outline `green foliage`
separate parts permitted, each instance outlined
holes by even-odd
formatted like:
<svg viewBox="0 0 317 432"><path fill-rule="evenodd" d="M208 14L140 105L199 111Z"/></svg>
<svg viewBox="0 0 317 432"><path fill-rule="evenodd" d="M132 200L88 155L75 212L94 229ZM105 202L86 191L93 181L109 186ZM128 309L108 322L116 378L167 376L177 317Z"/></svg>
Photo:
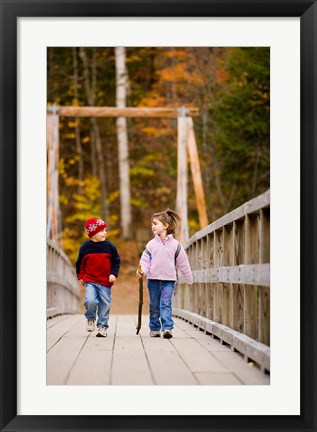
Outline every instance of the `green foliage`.
<svg viewBox="0 0 317 432"><path fill-rule="evenodd" d="M230 207L235 207L247 200L269 188L269 169L270 101L269 48L237 48L228 50L226 63L224 67L227 77L218 90L214 105L209 109L216 126L211 132L210 136L216 146L219 162L219 174L222 178L223 188L228 197L234 189L234 196Z"/></svg>

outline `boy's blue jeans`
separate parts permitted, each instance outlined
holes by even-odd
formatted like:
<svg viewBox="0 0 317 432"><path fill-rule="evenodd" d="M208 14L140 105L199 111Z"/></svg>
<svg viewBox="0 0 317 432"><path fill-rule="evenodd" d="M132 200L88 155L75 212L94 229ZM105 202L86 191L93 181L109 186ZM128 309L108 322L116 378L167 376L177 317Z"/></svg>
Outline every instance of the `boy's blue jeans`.
<svg viewBox="0 0 317 432"><path fill-rule="evenodd" d="M84 300L84 305L86 309L85 316L87 320L96 320L97 309L98 313L97 327L103 325L108 329L108 324L111 302L111 287L103 286L99 284L90 282L85 282L86 290Z"/></svg>
<svg viewBox="0 0 317 432"><path fill-rule="evenodd" d="M172 316L172 298L174 289L175 281L169 281L149 279L148 282L148 286L150 302L150 320L149 324L150 330L154 331L165 330L171 330L174 326L174 322Z"/></svg>

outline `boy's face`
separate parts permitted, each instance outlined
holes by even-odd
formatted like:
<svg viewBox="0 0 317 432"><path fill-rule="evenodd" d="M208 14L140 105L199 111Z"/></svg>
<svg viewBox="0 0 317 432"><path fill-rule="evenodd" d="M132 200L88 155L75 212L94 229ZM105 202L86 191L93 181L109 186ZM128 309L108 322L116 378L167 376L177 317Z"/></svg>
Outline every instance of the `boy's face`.
<svg viewBox="0 0 317 432"><path fill-rule="evenodd" d="M107 232L106 228L102 230L97 233L93 236L91 238L92 241L97 242L101 242L105 240L106 238Z"/></svg>

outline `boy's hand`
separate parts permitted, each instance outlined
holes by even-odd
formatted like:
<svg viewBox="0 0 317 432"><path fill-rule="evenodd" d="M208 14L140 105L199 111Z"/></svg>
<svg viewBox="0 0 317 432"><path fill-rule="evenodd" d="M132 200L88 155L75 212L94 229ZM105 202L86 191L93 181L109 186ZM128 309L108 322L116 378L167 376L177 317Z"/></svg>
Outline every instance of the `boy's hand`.
<svg viewBox="0 0 317 432"><path fill-rule="evenodd" d="M111 274L109 277L109 282L115 283L113 282L115 282L117 278L113 275Z"/></svg>
<svg viewBox="0 0 317 432"><path fill-rule="evenodd" d="M85 283L83 279L80 279L79 281L81 286L85 286Z"/></svg>
<svg viewBox="0 0 317 432"><path fill-rule="evenodd" d="M139 265L137 271L136 270L136 275L139 279L143 277L143 271L141 265Z"/></svg>

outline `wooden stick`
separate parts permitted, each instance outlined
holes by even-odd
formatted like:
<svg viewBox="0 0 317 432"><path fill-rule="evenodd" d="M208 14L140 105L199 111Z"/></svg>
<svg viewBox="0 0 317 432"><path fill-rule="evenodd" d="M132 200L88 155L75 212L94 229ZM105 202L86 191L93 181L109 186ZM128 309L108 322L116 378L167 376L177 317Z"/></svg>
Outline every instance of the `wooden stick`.
<svg viewBox="0 0 317 432"><path fill-rule="evenodd" d="M141 328L142 316L143 297L143 276L140 278L139 279L139 295L138 314L138 320L136 334L138 335ZM143 275L141 264L138 267L138 272Z"/></svg>

